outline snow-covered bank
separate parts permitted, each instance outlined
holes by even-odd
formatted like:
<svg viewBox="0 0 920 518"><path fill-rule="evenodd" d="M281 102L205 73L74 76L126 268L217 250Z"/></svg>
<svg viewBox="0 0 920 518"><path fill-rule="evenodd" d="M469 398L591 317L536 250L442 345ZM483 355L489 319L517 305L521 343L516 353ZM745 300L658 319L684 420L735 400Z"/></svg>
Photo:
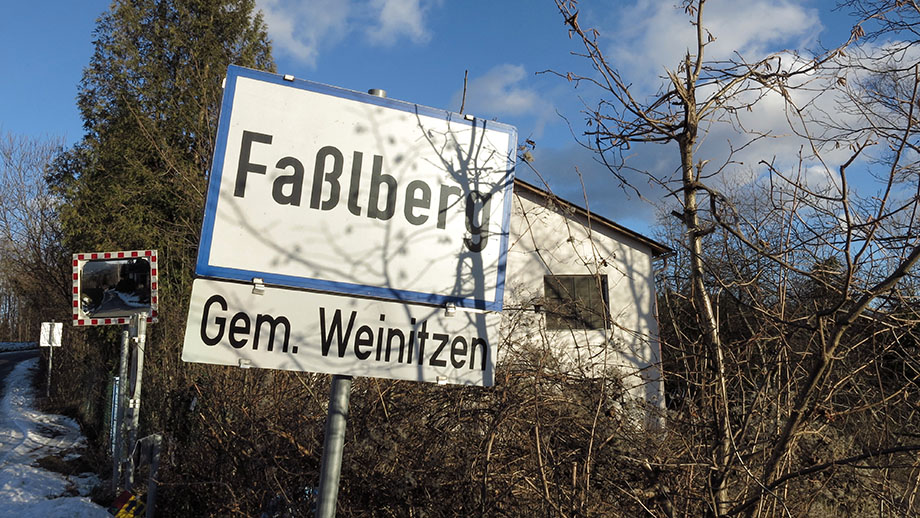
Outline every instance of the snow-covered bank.
<svg viewBox="0 0 920 518"><path fill-rule="evenodd" d="M64 416L44 414L35 409L35 394L30 382L33 369L37 369L39 360L36 358L19 363L7 379L5 394L0 405L0 516L39 516L53 518L112 518L106 509L90 501L88 494L100 481L94 474L86 473L69 476L44 469L39 466L65 465L78 458L86 440L75 421Z"/></svg>
<svg viewBox="0 0 920 518"><path fill-rule="evenodd" d="M0 342L0 352L18 351L25 350L34 349L38 349L38 342Z"/></svg>

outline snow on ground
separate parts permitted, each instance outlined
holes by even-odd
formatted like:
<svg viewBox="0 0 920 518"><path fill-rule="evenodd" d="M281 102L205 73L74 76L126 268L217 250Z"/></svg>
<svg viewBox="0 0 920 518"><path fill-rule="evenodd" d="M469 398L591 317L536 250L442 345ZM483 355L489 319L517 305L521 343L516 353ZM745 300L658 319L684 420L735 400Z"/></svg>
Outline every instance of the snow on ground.
<svg viewBox="0 0 920 518"><path fill-rule="evenodd" d="M0 517L17 517L38 516L50 518L112 518L106 509L90 501L88 494L100 481L96 475L88 473L69 476L43 469L39 465L66 465L79 457L86 440L75 420L63 416L46 414L36 411L34 390L30 381L38 364L39 358L20 362L9 376L0 409Z"/></svg>
<svg viewBox="0 0 920 518"><path fill-rule="evenodd" d="M38 342L0 342L0 352L14 351L18 351L38 348Z"/></svg>

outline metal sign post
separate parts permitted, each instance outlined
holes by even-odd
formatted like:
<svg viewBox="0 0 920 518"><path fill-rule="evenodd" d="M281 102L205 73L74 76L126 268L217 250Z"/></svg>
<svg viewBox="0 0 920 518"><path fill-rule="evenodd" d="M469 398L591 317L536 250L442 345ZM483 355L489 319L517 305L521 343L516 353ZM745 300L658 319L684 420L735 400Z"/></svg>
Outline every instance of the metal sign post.
<svg viewBox="0 0 920 518"><path fill-rule="evenodd" d="M352 377L345 375L332 375L322 458L315 516L319 518L334 518L337 500L338 487L340 479L345 435L349 410ZM387 97L384 89L371 89L367 93L379 97Z"/></svg>
<svg viewBox="0 0 920 518"><path fill-rule="evenodd" d="M53 355L53 348L50 348L49 351L47 374L46 387L46 398L50 398L51 377L52 373Z"/></svg>
<svg viewBox="0 0 920 518"><path fill-rule="evenodd" d="M120 480L120 462L121 448L120 444L121 440L120 430L121 416L119 415L121 407L121 391L122 377L113 375L111 399L110 405L111 409L109 434L110 448L110 453L112 461L112 465L111 488L113 493L117 491Z"/></svg>
<svg viewBox="0 0 920 518"><path fill-rule="evenodd" d="M139 422L144 354L146 342L146 335L147 313L137 313L132 318L130 327L132 351L126 395L128 404L125 410L125 424L127 436L127 450L124 455L126 464L124 488L131 492L134 482L134 451L136 446Z"/></svg>
<svg viewBox="0 0 920 518"><path fill-rule="evenodd" d="M113 489L117 492L119 487L131 492L134 479L134 453L138 429L144 354L148 313L142 312L131 316L130 324L123 326L119 372L119 380L126 380L125 390L118 389L114 415L113 475L112 479Z"/></svg>
<svg viewBox="0 0 920 518"><path fill-rule="evenodd" d="M123 432L125 410L125 391L122 387L126 385L129 354L130 332L129 325L123 326L120 352L119 375L119 389L116 396L114 412L114 417L113 474L112 479L113 491L117 493L118 488L122 485L123 459L124 446L125 440Z"/></svg>
<svg viewBox="0 0 920 518"><path fill-rule="evenodd" d="M46 397L50 397L51 378L53 354L54 347L61 347L62 328L64 324L57 322L43 322L41 326L40 341L40 346L49 348L46 388Z"/></svg>
<svg viewBox="0 0 920 518"><path fill-rule="evenodd" d="M328 412L325 428L325 433L315 516L319 518L331 518L335 516L338 488L340 477L352 382L352 376L332 375Z"/></svg>

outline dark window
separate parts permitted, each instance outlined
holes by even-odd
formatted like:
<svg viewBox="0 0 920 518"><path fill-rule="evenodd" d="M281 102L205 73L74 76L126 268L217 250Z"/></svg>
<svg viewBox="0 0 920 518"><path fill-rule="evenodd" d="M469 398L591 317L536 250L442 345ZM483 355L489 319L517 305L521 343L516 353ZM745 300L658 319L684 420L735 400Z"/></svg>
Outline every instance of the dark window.
<svg viewBox="0 0 920 518"><path fill-rule="evenodd" d="M544 279L544 288L546 323L548 329L603 329L609 326L608 295L607 275L546 275Z"/></svg>

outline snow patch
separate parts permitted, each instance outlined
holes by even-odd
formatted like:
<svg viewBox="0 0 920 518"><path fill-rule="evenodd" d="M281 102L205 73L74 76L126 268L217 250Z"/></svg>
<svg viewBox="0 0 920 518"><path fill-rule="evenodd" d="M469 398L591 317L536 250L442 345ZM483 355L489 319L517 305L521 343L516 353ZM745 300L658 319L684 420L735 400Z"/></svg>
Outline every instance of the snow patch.
<svg viewBox="0 0 920 518"><path fill-rule="evenodd" d="M0 516L39 516L51 518L111 518L106 509L90 501L88 495L100 482L96 475L89 473L69 476L40 468L37 464L39 459L52 456L67 460L78 456L78 451L87 445L76 421L64 416L45 414L36 410L34 392L30 382L31 371L38 368L38 357L20 362L8 377L5 395L0 405Z"/></svg>

